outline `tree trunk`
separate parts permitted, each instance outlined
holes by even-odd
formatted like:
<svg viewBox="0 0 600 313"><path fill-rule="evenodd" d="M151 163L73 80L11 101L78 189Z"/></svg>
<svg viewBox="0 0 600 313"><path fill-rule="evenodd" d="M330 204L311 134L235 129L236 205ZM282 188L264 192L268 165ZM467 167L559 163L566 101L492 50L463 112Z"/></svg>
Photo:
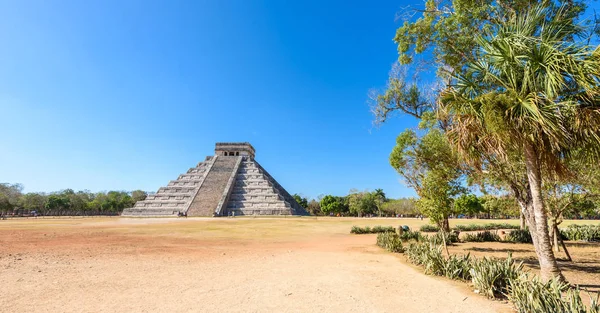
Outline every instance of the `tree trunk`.
<svg viewBox="0 0 600 313"><path fill-rule="evenodd" d="M523 212L520 212L520 228L521 230L525 230L526 228L526 221L525 216Z"/></svg>
<svg viewBox="0 0 600 313"><path fill-rule="evenodd" d="M450 232L449 222L448 217L445 217L443 221L441 222L440 229L445 232Z"/></svg>
<svg viewBox="0 0 600 313"><path fill-rule="evenodd" d="M531 143L527 142L524 146L525 152L525 162L527 174L532 200L532 205L528 207L530 231L540 266L541 277L543 281L547 281L555 277L562 281L566 281L559 268L551 245L548 226L548 222L544 205L542 194L542 187L541 168L538 157L534 147Z"/></svg>
<svg viewBox="0 0 600 313"><path fill-rule="evenodd" d="M552 243L554 250L554 252L558 252L560 251L559 244L559 234L558 227L556 221L557 220L553 218L552 220L551 218L551 227L553 243Z"/></svg>

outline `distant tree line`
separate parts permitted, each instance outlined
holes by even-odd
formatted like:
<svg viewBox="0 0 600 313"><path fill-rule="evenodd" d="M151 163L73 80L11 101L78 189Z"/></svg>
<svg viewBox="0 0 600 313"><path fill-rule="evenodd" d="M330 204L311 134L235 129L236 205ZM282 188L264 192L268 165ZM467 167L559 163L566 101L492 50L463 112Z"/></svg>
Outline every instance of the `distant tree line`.
<svg viewBox="0 0 600 313"><path fill-rule="evenodd" d="M55 216L116 215L120 214L123 209L133 206L136 201L144 200L147 195L146 191L136 190L131 192L121 191L111 191L94 193L86 190L80 191L76 191L69 189L49 193L37 192L23 193L23 185L17 184L0 183L0 215L7 216L24 216L22 215Z"/></svg>
<svg viewBox="0 0 600 313"><path fill-rule="evenodd" d="M374 191L360 191L352 189L348 194L343 196L327 195L322 195L315 199L310 200L297 194L293 195L296 201L312 215L369 216L379 216L390 217L395 216L414 217L422 215L429 218L428 210L422 210L418 203L418 198L400 198L396 199L388 198L380 188ZM477 195L465 192L452 198L450 207L448 211L448 217L461 218L475 218L502 219L519 218L520 213L519 206L514 198L506 194L495 194ZM590 200L569 202L569 209L562 212L564 218L575 219L589 219L598 218L600 208L600 204ZM569 200L564 198L564 202Z"/></svg>

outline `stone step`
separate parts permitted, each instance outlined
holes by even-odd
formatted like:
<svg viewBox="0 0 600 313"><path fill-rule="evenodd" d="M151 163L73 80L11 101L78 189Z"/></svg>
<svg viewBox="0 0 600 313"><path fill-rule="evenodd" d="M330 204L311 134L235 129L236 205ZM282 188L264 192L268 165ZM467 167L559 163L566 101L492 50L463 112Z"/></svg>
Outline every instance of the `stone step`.
<svg viewBox="0 0 600 313"><path fill-rule="evenodd" d="M227 209L227 213L222 215L230 215L232 211L234 211L236 216L253 215L292 215L292 213L291 209L282 209L262 208L255 208L251 209Z"/></svg>
<svg viewBox="0 0 600 313"><path fill-rule="evenodd" d="M168 186L166 187L162 187L157 191L156 195L189 195L194 193L196 189L195 187L188 187L172 186Z"/></svg>
<svg viewBox="0 0 600 313"><path fill-rule="evenodd" d="M239 203L231 202L227 204L227 209L235 208L238 209L245 208L258 209L262 208L271 209L291 209L291 207L283 202L274 203L264 202L257 202L253 203L249 202L243 202Z"/></svg>
<svg viewBox="0 0 600 313"><path fill-rule="evenodd" d="M149 202L143 201L138 201L134 206L134 208L155 208L172 207L176 207L182 209L184 209L187 203L188 202L178 201L147 201Z"/></svg>
<svg viewBox="0 0 600 313"><path fill-rule="evenodd" d="M230 197L230 201L259 201L272 200L285 200L280 195L273 193L264 193L262 194L232 194Z"/></svg>
<svg viewBox="0 0 600 313"><path fill-rule="evenodd" d="M204 182L200 187L187 212L188 216L212 216L215 212L219 203L224 195L228 195L229 191L225 190L231 176L237 172L238 168L237 166L242 157L240 156L217 156L212 167L206 175Z"/></svg>
<svg viewBox="0 0 600 313"><path fill-rule="evenodd" d="M191 195L189 194L173 195L169 195L156 194L152 195L148 195L144 201L155 200L163 201L176 200L183 200L188 201L186 200L191 200Z"/></svg>
<svg viewBox="0 0 600 313"><path fill-rule="evenodd" d="M276 193L276 191L273 187L267 186L235 186L233 189L232 194L246 194L250 195L257 194L272 193Z"/></svg>
<svg viewBox="0 0 600 313"><path fill-rule="evenodd" d="M200 181L191 181L175 180L169 182L168 187L195 187L199 186Z"/></svg>
<svg viewBox="0 0 600 313"><path fill-rule="evenodd" d="M197 181L201 180L204 176L204 172L198 172L200 173L186 174L181 174L178 178L177 180L197 180Z"/></svg>
<svg viewBox="0 0 600 313"><path fill-rule="evenodd" d="M128 208L123 211L122 216L176 216L181 211L177 208L148 208L140 209L132 208Z"/></svg>

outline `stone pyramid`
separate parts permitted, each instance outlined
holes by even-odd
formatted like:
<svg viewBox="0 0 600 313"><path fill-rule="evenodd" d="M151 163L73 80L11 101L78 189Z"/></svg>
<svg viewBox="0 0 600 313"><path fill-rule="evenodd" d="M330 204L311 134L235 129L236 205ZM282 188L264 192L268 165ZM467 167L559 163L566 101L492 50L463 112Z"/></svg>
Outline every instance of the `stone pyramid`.
<svg viewBox="0 0 600 313"><path fill-rule="evenodd" d="M176 216L182 212L190 216L228 216L234 212L236 216L243 215L306 215L307 213L281 185L254 159L255 151L251 144L247 143L216 143L215 156L209 156L195 167L189 169L186 174L181 174L178 179L170 182L166 187L161 187L154 195L149 195L145 200L136 202L133 208L128 208L123 211L122 216Z"/></svg>

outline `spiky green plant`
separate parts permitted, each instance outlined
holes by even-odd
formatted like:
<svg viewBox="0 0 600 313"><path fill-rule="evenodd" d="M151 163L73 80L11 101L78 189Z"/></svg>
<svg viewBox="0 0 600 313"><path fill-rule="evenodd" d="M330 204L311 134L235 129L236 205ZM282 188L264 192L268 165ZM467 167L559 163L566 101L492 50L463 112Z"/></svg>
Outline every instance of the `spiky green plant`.
<svg viewBox="0 0 600 313"><path fill-rule="evenodd" d="M404 250L401 239L400 239L399 235L394 232L382 232L377 234L377 245L391 252L400 253L404 252Z"/></svg>
<svg viewBox="0 0 600 313"><path fill-rule="evenodd" d="M532 243L532 238L529 230L524 229L526 230L513 230L506 236L505 241L516 243Z"/></svg>
<svg viewBox="0 0 600 313"><path fill-rule="evenodd" d="M470 269L471 279L473 284L480 294L482 294L490 298L504 297L507 293L507 289L510 279L516 279L522 273L523 263L515 263L510 253L505 260L484 257L473 261L471 271Z"/></svg>
<svg viewBox="0 0 600 313"><path fill-rule="evenodd" d="M480 232L473 234L466 234L463 238L462 240L466 242L496 242L500 241L500 238L498 234L494 232L486 231L482 231L484 232Z"/></svg>

